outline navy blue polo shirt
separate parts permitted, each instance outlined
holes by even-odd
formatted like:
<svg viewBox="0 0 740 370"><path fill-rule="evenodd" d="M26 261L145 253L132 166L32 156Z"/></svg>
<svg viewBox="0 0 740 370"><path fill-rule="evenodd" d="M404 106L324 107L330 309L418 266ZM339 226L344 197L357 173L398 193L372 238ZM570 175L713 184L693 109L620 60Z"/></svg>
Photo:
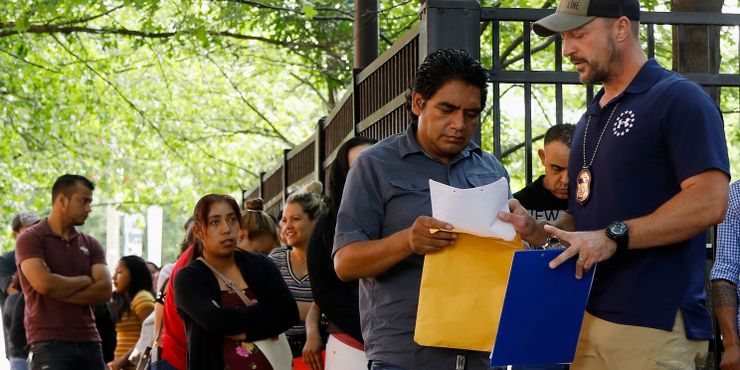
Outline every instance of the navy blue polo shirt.
<svg viewBox="0 0 740 370"><path fill-rule="evenodd" d="M586 142L586 164L590 161L602 130L606 129L591 168L592 179L590 199L582 206L575 201L575 186L570 187L569 208L574 218L576 231L602 230L612 221L628 220L650 214L679 192L681 181L707 170L718 169L729 174L729 163L720 109L699 86L679 75L664 69L653 60L649 60L622 94L601 108L598 103L603 94L603 89L598 93L579 122L574 133L569 164L570 184L576 184L578 174L584 163L584 132L588 123ZM625 251L598 265L587 309L594 316L616 323L671 330L679 308L684 319L688 339L711 339L712 335L710 315L705 306L705 232L690 239L670 246Z"/></svg>

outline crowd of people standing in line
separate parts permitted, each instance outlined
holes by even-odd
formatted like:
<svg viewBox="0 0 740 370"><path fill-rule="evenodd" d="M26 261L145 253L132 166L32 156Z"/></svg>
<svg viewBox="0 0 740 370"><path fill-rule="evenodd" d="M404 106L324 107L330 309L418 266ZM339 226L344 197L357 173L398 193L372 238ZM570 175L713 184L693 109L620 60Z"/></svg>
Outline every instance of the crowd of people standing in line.
<svg viewBox="0 0 740 370"><path fill-rule="evenodd" d="M120 259L112 280L99 242L76 229L90 214L94 184L80 175L61 175L52 187L52 210L46 219L23 213L13 221L18 285L0 262L4 304L14 311L24 304L26 346L11 346L13 363L26 363L22 349L31 349L31 369L127 369L134 367L136 356L155 369L295 369L448 370L489 370L488 353L418 345L413 338L424 256L455 245L453 226L431 217L428 179L459 188L484 186L509 175L501 162L471 141L486 103L487 74L479 62L462 50L433 51L419 67L407 105L412 120L406 131L376 143L362 138L349 139L338 152L325 199L317 184L293 193L287 199L277 223L264 213L260 201L249 201L242 210L230 195L209 194L197 201L177 263L159 270L155 300L152 273L141 258L129 256ZM563 53L575 64L581 82L603 84L577 125L554 127L540 155L546 175L509 201L509 210L497 216L512 225L530 247L537 248L555 237L568 247L548 265L554 269L571 257L576 260L575 279L598 264L571 369L693 369L704 362L712 333L710 315L705 306L704 275L705 229L723 220L728 202L729 163L720 110L699 86L665 69L645 55L639 44L639 2L635 0L561 1L555 13L532 24L538 36L563 35ZM713 274L723 334L730 335L724 369L740 364L737 346L737 266ZM95 327L105 321L94 316L100 306L109 312L118 342L110 359L104 356L104 330ZM155 349L151 363L132 337L151 321L150 339L142 341ZM534 198L549 200L540 210L521 206ZM19 286L24 299L4 296ZM12 328L17 322L13 311L7 321Z"/></svg>
<svg viewBox="0 0 740 370"><path fill-rule="evenodd" d="M161 267L134 255L121 257L109 276L100 245L92 237L77 230L89 215L94 184L80 175L62 175L54 184L52 213L44 220L29 212L19 213L13 221L14 236L20 236L28 227L38 229L34 236L52 237L67 248L88 258L73 272L61 267L66 259L80 257L66 255L46 261L54 245L47 245L42 238L22 239L14 250L2 258L15 258L15 253L26 258L17 265L22 266L29 253L39 259L42 277L32 270L26 280L35 306L26 311L17 272L12 273L6 291L9 295L4 309L9 358L15 369L37 368L46 365L56 368L80 368L101 369L99 362L109 370L136 369L139 361L149 361L153 369L281 369L277 354L288 358L287 368L331 369L332 357L338 357L345 364L354 357L357 364L365 363L357 306L357 283L342 283L333 272L331 254L333 228L344 182L352 160L375 141L359 137L350 140L341 147L330 175L330 197L324 197L322 184L314 182L288 196L278 221L265 212L262 199L250 199L241 207L228 195L209 194L199 200L192 216L186 224L181 253L176 262ZM58 319L72 306L83 320L88 335L77 340L58 333L80 326L54 319L52 325L36 320L37 315L52 314ZM91 282L112 288L110 295L98 295L88 301L58 302ZM315 270L320 279L333 279L322 288L310 283L309 268ZM30 347L25 341L24 311L31 313ZM48 297L49 287L40 292L41 284L58 285L63 292ZM67 240L48 228L56 223L68 234ZM56 342L73 345L57 353ZM36 330L46 329L44 340L36 339ZM83 343L90 346L82 355L76 348ZM313 262L308 262L310 249L315 250ZM314 302L314 289L321 302L321 306ZM90 323L107 326L90 330ZM331 343L329 354L325 355L327 340ZM29 244L35 249L34 253L27 251ZM279 352L281 342L287 351ZM95 279L89 277L94 266ZM317 238L312 237L318 224Z"/></svg>

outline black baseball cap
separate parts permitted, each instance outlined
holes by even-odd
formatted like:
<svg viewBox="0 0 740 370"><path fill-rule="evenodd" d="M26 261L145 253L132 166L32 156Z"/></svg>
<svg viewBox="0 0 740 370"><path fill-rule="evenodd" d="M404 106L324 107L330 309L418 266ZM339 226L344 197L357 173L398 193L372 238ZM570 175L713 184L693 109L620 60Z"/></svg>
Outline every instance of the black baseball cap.
<svg viewBox="0 0 740 370"><path fill-rule="evenodd" d="M597 17L610 18L617 18L625 16L632 20L639 20L640 16L640 5L638 0L560 0L559 4L555 13L542 19L533 23L533 31L540 36L546 36L579 28Z"/></svg>

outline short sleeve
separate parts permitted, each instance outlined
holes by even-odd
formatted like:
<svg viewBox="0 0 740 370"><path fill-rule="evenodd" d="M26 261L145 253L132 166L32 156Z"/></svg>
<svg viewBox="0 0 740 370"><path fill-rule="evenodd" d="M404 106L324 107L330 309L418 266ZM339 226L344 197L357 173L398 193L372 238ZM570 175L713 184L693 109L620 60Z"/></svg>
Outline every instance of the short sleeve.
<svg viewBox="0 0 740 370"><path fill-rule="evenodd" d="M726 280L731 282L736 285L740 285L740 183L736 183L731 186L730 199L726 216L723 222L718 225L717 234L717 241L715 261L711 273L711 280Z"/></svg>
<svg viewBox="0 0 740 370"><path fill-rule="evenodd" d="M140 290L134 297L131 303L131 310L137 317L141 317L145 314L149 314L154 308L154 299L153 295L149 292L144 290Z"/></svg>
<svg viewBox="0 0 740 370"><path fill-rule="evenodd" d="M89 242L92 247L91 250L91 266L97 264L102 264L107 265L105 254L104 250L99 242L93 237L89 237Z"/></svg>
<svg viewBox="0 0 740 370"><path fill-rule="evenodd" d="M28 258L45 258L45 254L43 248L43 238L35 233L26 231L20 235L16 241L15 258L16 256L16 265L18 265Z"/></svg>
<svg viewBox="0 0 740 370"><path fill-rule="evenodd" d="M342 201L338 211L337 222L332 255L345 246L355 242L380 239L382 230L382 221L384 217L384 205L381 186L377 174L374 170L371 162L372 158L364 152L359 157L349 171L343 192Z"/></svg>
<svg viewBox="0 0 740 370"><path fill-rule="evenodd" d="M678 178L679 182L707 170L717 169L729 175L729 162L722 118L719 108L699 86L690 81L683 80L674 84L670 89L675 95L665 107L665 117L662 123L669 149L670 156Z"/></svg>

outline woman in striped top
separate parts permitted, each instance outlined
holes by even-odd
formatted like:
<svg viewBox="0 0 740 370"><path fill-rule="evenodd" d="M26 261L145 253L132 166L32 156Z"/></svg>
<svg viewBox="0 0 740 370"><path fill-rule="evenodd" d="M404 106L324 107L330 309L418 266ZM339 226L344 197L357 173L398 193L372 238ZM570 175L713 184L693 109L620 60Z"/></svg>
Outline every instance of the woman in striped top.
<svg viewBox="0 0 740 370"><path fill-rule="evenodd" d="M146 262L140 257L132 255L121 258L116 269L113 279L115 290L111 310L116 326L116 340L115 359L107 365L111 370L128 369L135 370L136 364L131 363L128 359L138 339L141 329L142 322L150 315L154 308L154 297L152 293L152 280Z"/></svg>
<svg viewBox="0 0 740 370"><path fill-rule="evenodd" d="M297 303L300 315L300 323L286 332L294 358L302 357L304 352L304 346L308 340L311 351L310 359L303 358L308 363L314 363L314 356L317 359L323 345L318 330L306 330L305 322L308 315L319 315L317 308L310 312L313 300L306 259L308 243L315 226L317 219L323 209L323 201L320 196L322 189L321 183L313 182L303 190L296 191L287 198L280 223L282 228L281 233L289 247L282 247L274 249L270 256L278 267L285 281ZM318 318L312 321L319 322Z"/></svg>

